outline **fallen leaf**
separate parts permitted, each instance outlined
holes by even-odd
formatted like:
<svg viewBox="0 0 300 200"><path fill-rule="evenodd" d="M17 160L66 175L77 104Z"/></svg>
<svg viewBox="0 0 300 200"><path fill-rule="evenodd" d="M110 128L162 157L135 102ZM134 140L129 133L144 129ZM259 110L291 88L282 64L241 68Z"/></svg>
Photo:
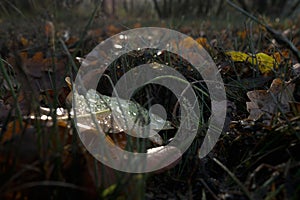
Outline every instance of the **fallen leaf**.
<svg viewBox="0 0 300 200"><path fill-rule="evenodd" d="M189 49L193 48L197 48L196 43L195 45L195 41L194 39L190 37L186 37L186 38L181 41L180 41L178 46L182 48L186 48Z"/></svg>
<svg viewBox="0 0 300 200"><path fill-rule="evenodd" d="M23 120L21 124L17 119L16 121L12 121L7 124L6 130L3 134L1 138L1 144L3 144L7 142L12 140L15 136L19 135L20 136L22 132L22 131L25 127L25 122L24 124Z"/></svg>
<svg viewBox="0 0 300 200"><path fill-rule="evenodd" d="M4 122L8 117L11 107L9 104L5 104L3 100L0 100L0 111L1 109L0 116L0 124L1 126L2 122ZM0 131L1 133L1 129Z"/></svg>
<svg viewBox="0 0 300 200"><path fill-rule="evenodd" d="M159 116L149 112L144 108L138 104L134 102L121 99L116 99L116 97L111 97L103 95L92 89L87 92L86 97L90 103L90 106L95 107L95 110L99 124L105 132L109 131L111 133L119 133L125 130L136 137L146 137L146 133L144 133L143 126L140 127L140 125L150 123L151 119L151 127L149 134L147 138L153 142L162 145L162 140L156 130L164 130L173 129L170 122L166 121ZM75 109L77 116L78 122L82 121L81 120L80 116L90 116L90 112L85 110L88 108L85 97L75 92L75 99L78 106ZM115 111L113 115L109 106L114 106ZM82 124L84 124L84 118Z"/></svg>
<svg viewBox="0 0 300 200"><path fill-rule="evenodd" d="M247 35L247 31L245 30L243 31L241 31L237 32L237 35L243 40L245 40Z"/></svg>
<svg viewBox="0 0 300 200"><path fill-rule="evenodd" d="M133 27L134 28L141 28L142 27L141 23L138 22L134 24Z"/></svg>
<svg viewBox="0 0 300 200"><path fill-rule="evenodd" d="M228 51L224 53L229 56L230 56L231 60L235 62L246 62L247 60L250 56L247 54L242 52L234 51Z"/></svg>
<svg viewBox="0 0 300 200"><path fill-rule="evenodd" d="M21 36L20 41L23 47L27 47L29 43L29 42L25 37Z"/></svg>
<svg viewBox="0 0 300 200"><path fill-rule="evenodd" d="M107 34L110 36L114 35L121 32L121 29L113 25L109 25L106 29L107 30Z"/></svg>
<svg viewBox="0 0 300 200"><path fill-rule="evenodd" d="M289 82L285 82L278 78L277 78L275 79L274 79L269 89L267 90L258 90L248 91L247 95L251 102L247 102L246 105L247 105L247 109L250 114L248 118L254 120L259 119L263 114L270 115L266 118L270 118L274 114L275 114L280 111L281 112L285 113L289 111L290 111L289 103L293 98L293 94L292 96L295 86L295 84Z"/></svg>
<svg viewBox="0 0 300 200"><path fill-rule="evenodd" d="M248 58L248 62L249 62L254 65L258 65L259 69L262 74L265 74L270 72L274 69L277 69L278 67L278 65L275 59L272 57L264 53L257 53L255 56L256 59L254 59Z"/></svg>
<svg viewBox="0 0 300 200"><path fill-rule="evenodd" d="M272 72L273 70L278 68L278 64L274 58L264 53L258 53L252 56L242 52L236 51L228 51L224 53L229 56L230 56L231 60L235 62L246 62L250 63L255 66L257 65L259 69L262 74L266 74Z"/></svg>
<svg viewBox="0 0 300 200"><path fill-rule="evenodd" d="M209 43L208 43L207 39L203 37L200 37L195 40L206 49L210 49L211 48Z"/></svg>

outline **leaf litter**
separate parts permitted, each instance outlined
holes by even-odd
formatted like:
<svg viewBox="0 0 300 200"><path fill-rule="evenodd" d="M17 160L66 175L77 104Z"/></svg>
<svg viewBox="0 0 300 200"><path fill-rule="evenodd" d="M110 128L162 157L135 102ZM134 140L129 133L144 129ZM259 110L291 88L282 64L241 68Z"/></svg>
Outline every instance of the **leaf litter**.
<svg viewBox="0 0 300 200"><path fill-rule="evenodd" d="M149 177L145 194L150 199L161 196L162 199L185 197L205 196L210 197L238 199L245 198L249 195L254 198L270 198L273 194L279 199L297 195L299 182L299 132L300 128L299 105L300 98L299 75L299 64L293 52L284 45L277 44L268 40L270 34L257 26L252 32L255 36L252 42L257 44L259 34L263 40L262 48L257 47L254 52L242 44L249 36L249 30L224 30L216 32L207 32L205 37L201 34L192 37L207 50L217 64L224 80L228 97L228 110L227 117L228 125L212 152L202 160L198 160L198 153L205 128L204 122L199 134L192 145L175 167ZM90 29L82 42L79 34L54 27L53 23L49 21L44 24L44 37L48 38L37 42L24 33L15 40L7 40L2 47L10 50L6 52L1 50L5 70L10 71L13 88L9 87L8 81L1 72L1 91L0 95L1 153L1 199L10 199L14 197L34 198L34 194L41 194L41 191L27 188L11 192L10 187L21 186L29 181L58 180L62 183L71 183L84 189L93 188L87 192L73 192L91 198L99 195L97 191L102 190L104 195L110 185L115 192L119 173L97 162L91 157L77 140L70 114L70 105L66 102L70 91L64 81L65 77L70 75L70 59L56 43L56 52L52 53L56 37L62 38L70 53L77 52L76 46L81 43L85 46L77 56L83 56L101 41L123 30L120 26L111 24L101 29ZM192 67L177 57L162 51L159 57L144 61L166 62L180 71L192 81L199 81ZM110 131L112 127L106 127L107 142L125 149L129 139L122 128ZM132 52L129 62L135 66L147 52ZM159 134L160 140L167 141L173 138L172 133ZM92 127L84 133L92 138L98 132ZM139 104L131 103L135 110L147 110ZM233 42L236 38L241 45L238 50L233 48ZM113 120L108 116L103 116L101 124ZM118 77L122 75L125 67L116 69ZM127 181L128 191L133 190L134 183ZM17 112L16 102L20 106L21 116ZM64 115L57 115L58 108L63 110ZM168 117L173 125L177 123L175 119ZM150 149L162 144L152 144ZM130 175L122 175L129 180ZM106 74L113 75L112 70ZM41 110L46 107L47 113ZM107 95L101 97L111 99ZM97 91L91 91L99 96ZM19 95L14 97L14 91ZM101 173L107 174L101 177Z"/></svg>

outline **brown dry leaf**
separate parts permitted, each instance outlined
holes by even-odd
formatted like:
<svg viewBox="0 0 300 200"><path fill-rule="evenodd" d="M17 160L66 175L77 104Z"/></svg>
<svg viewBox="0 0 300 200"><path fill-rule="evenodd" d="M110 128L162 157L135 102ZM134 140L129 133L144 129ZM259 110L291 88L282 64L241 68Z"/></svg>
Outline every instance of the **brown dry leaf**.
<svg viewBox="0 0 300 200"><path fill-rule="evenodd" d="M108 136L112 139L113 143L120 147L121 148L125 150L127 144L127 140L128 140L127 136L125 132L122 132L118 133L108 134Z"/></svg>
<svg viewBox="0 0 300 200"><path fill-rule="evenodd" d="M103 35L103 29L99 28L95 29L93 29L88 31L87 33L88 37L94 38L101 37L99 36Z"/></svg>
<svg viewBox="0 0 300 200"><path fill-rule="evenodd" d="M2 124L2 122L6 120L6 119L9 114L11 106L8 104L4 104L6 103L2 100L0 100L0 111L1 109L0 116L0 124ZM1 132L1 128L0 130Z"/></svg>
<svg viewBox="0 0 300 200"><path fill-rule="evenodd" d="M285 49L284 50L278 51L272 54L272 58L273 56L277 64L281 64L282 62L286 62L290 64L291 64L290 54L289 50Z"/></svg>
<svg viewBox="0 0 300 200"><path fill-rule="evenodd" d="M138 22L134 24L133 27L134 28L141 28L142 27L141 23Z"/></svg>
<svg viewBox="0 0 300 200"><path fill-rule="evenodd" d="M189 26L185 26L180 28L180 32L186 34L190 33L192 30L193 29Z"/></svg>
<svg viewBox="0 0 300 200"><path fill-rule="evenodd" d="M0 145L0 161L2 165L1 169L3 173L10 171L12 166L14 170L19 171L29 164L37 160L39 156L39 152L38 143L35 130L32 126L27 123L27 127L24 122L20 123L17 121L13 121L8 124L7 129L4 133L1 140ZM12 180L8 186L10 188L15 186L16 182ZM22 123L23 127L20 127Z"/></svg>
<svg viewBox="0 0 300 200"><path fill-rule="evenodd" d="M32 58L28 58L26 53L23 53L21 56L24 69L25 72L29 75L35 78L40 78L42 76L41 71L41 69L43 65L43 56L44 56L42 52L36 52L33 56Z"/></svg>
<svg viewBox="0 0 300 200"><path fill-rule="evenodd" d="M282 59L280 53L281 52L276 52L272 55L278 64L281 63Z"/></svg>
<svg viewBox="0 0 300 200"><path fill-rule="evenodd" d="M34 62L42 62L43 60L43 56L44 58L43 52L37 52L33 55L32 60Z"/></svg>
<svg viewBox="0 0 300 200"><path fill-rule="evenodd" d="M281 79L278 78L274 79L269 89L267 90L254 90L247 93L247 95L251 102L247 102L246 105L247 105L247 109L250 114L247 119L258 120L262 115L266 114L268 119L270 119L272 115L277 113L279 111L286 113L290 110L289 103L292 100L293 96L292 96L295 86L296 85L289 82L283 82Z"/></svg>
<svg viewBox="0 0 300 200"><path fill-rule="evenodd" d="M30 91L29 84L33 88L37 88L37 85L33 79L39 79L39 87L43 89L51 88L52 86L49 80L49 74L44 72L53 72L53 69L56 69L57 77L57 83L63 80L60 75L66 72L65 71L67 61L65 57L60 59L56 58L48 57L45 58L45 54L41 51L37 51L32 57L28 57L28 52L22 52L17 56L10 56L7 60L10 65L19 67L13 67L17 75L16 77L19 82L23 88L28 88ZM26 76L23 75L25 71ZM30 81L27 81L29 77Z"/></svg>
<svg viewBox="0 0 300 200"><path fill-rule="evenodd" d="M72 36L66 40L65 43L68 47L73 46L77 43L76 42L80 41L78 40L80 39L74 36Z"/></svg>
<svg viewBox="0 0 300 200"><path fill-rule="evenodd" d="M23 121L22 124L17 120L15 121L13 121L9 122L6 128L6 130L3 134L1 138L1 144L3 144L7 142L12 140L15 136L20 135L25 127L25 123Z"/></svg>
<svg viewBox="0 0 300 200"><path fill-rule="evenodd" d="M19 54L22 60L22 61L26 61L28 58L28 53L26 52L22 52Z"/></svg>
<svg viewBox="0 0 300 200"><path fill-rule="evenodd" d="M117 34L121 32L121 29L113 25L110 25L106 28L108 36L111 36Z"/></svg>

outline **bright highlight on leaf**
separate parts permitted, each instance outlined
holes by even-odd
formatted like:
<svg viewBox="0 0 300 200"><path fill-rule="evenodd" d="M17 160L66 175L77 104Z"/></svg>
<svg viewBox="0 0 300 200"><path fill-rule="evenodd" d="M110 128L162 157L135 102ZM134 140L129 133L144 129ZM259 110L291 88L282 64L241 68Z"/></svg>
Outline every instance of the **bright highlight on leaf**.
<svg viewBox="0 0 300 200"><path fill-rule="evenodd" d="M272 57L266 54L261 52L256 54L253 56L247 54L242 52L236 51L229 51L225 53L226 55L230 56L231 60L235 62L246 62L250 63L255 66L258 65L258 67L261 73L264 74L271 72L274 68L277 69L278 67L278 65L275 59Z"/></svg>

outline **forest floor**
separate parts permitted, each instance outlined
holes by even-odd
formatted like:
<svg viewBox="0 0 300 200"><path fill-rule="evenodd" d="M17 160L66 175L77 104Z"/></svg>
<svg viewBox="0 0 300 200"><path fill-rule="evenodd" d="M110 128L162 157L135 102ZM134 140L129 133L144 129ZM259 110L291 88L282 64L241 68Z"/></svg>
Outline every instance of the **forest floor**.
<svg viewBox="0 0 300 200"><path fill-rule="evenodd" d="M291 19L272 21L266 18L260 20L279 33L280 37L271 33L265 26L256 23L239 13L240 21L232 23L232 18L220 20L146 20L103 19L99 16L89 16L75 19L66 14L55 18L42 16L30 17L4 17L0 19L0 53L1 57L0 78L0 199L95 199L276 199L300 199L300 193L300 99L300 69L299 58L300 44L299 19ZM102 165L89 154L79 139L72 119L60 120L62 116L68 116L70 109L67 98L71 91L65 79L67 76L75 77L80 64L80 58L84 58L96 46L102 41L123 31L147 26L162 27L173 29L192 37L207 51L215 63L224 81L227 98L227 113L225 127L213 150L204 158L199 159L199 152L211 111L209 99L204 100L198 95L199 101L208 102L203 112L203 122L194 141L175 167L158 173L138 174L126 174ZM198 80L193 68L185 62L179 62L176 56L166 58L167 52L156 58L150 57L146 51L140 50L129 57L129 63L134 64L153 61L175 65L188 80ZM47 120L40 118L44 111L40 108L49 108ZM123 69L133 66L122 66L117 72L119 77L124 73ZM120 133L119 142L127 140L124 133ZM296 50L292 50L291 45L279 38L285 38L293 44ZM107 93L109 86L102 85L100 90ZM63 114L52 111L59 107ZM177 124L170 119L175 128Z"/></svg>

